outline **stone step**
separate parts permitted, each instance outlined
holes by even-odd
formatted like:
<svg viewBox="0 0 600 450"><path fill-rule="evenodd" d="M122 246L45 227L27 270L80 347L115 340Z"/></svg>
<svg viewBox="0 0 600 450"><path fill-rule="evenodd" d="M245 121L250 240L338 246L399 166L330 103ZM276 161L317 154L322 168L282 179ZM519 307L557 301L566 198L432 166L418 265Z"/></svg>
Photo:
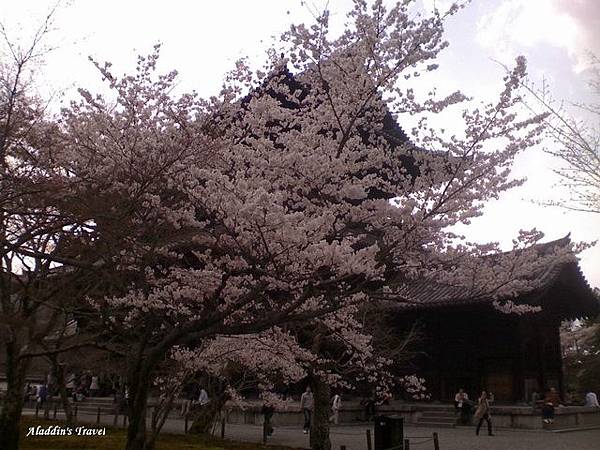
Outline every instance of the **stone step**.
<svg viewBox="0 0 600 450"><path fill-rule="evenodd" d="M418 421L422 421L438 423L454 423L456 422L456 418L452 417L451 418L445 417L420 417L419 416Z"/></svg>
<svg viewBox="0 0 600 450"><path fill-rule="evenodd" d="M425 411L422 413L422 417L437 417L450 418L454 419L457 415L454 413L438 411Z"/></svg>
<svg viewBox="0 0 600 450"><path fill-rule="evenodd" d="M455 428L455 423L444 422L440 423L441 422L436 422L422 421L420 420L410 426L418 426L434 428Z"/></svg>

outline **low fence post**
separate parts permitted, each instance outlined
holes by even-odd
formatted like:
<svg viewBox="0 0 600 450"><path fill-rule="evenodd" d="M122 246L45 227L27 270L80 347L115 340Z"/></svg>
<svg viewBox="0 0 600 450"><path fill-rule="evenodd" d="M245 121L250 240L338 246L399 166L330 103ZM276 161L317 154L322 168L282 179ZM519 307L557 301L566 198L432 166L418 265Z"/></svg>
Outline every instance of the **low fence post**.
<svg viewBox="0 0 600 450"><path fill-rule="evenodd" d="M403 450L410 450L410 443L409 439L404 439L404 446Z"/></svg>
<svg viewBox="0 0 600 450"><path fill-rule="evenodd" d="M97 413L96 422L98 426L100 423L100 419L101 411L99 406L97 409Z"/></svg>
<svg viewBox="0 0 600 450"><path fill-rule="evenodd" d="M222 418L221 423L221 439L224 439L225 435L225 418Z"/></svg>
<svg viewBox="0 0 600 450"><path fill-rule="evenodd" d="M439 433L435 432L433 434L434 450L438 450L440 449L439 444L438 434Z"/></svg>
<svg viewBox="0 0 600 450"><path fill-rule="evenodd" d="M367 450L372 450L372 446L371 431L372 430L368 429L366 431L367 446Z"/></svg>
<svg viewBox="0 0 600 450"><path fill-rule="evenodd" d="M116 409L114 416L113 422L113 426L116 427L118 422L118 415L119 415L117 410Z"/></svg>
<svg viewBox="0 0 600 450"><path fill-rule="evenodd" d="M55 401L54 405L53 414L53 419L56 419L57 415L57 405Z"/></svg>
<svg viewBox="0 0 600 450"><path fill-rule="evenodd" d="M188 433L189 425L189 413L186 413L184 417L184 433L186 434Z"/></svg>
<svg viewBox="0 0 600 450"><path fill-rule="evenodd" d="M38 418L39 412L39 403L36 402L35 415L36 418Z"/></svg>

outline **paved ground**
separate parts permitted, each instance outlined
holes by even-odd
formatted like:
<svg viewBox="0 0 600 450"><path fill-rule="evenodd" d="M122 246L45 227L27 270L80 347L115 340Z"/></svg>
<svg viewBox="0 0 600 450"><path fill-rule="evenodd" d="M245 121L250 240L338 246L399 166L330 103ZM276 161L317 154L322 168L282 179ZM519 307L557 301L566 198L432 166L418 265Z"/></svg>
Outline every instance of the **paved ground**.
<svg viewBox="0 0 600 450"><path fill-rule="evenodd" d="M476 436L472 427L447 428L431 429L433 428L406 426L404 435L411 440L410 450L434 450L432 439L434 430L439 436L440 450L600 450L600 430L589 430L564 433L556 433L545 431L524 431L503 429L495 430L496 436L490 437L484 434ZM366 425L332 426L331 437L333 450L337 450L344 444L348 450L366 450ZM302 448L309 448L308 436L296 427L278 427L268 442L270 443ZM262 442L262 426L227 424L225 434L226 439L250 442ZM169 419L164 428L165 432L183 433L184 427L183 420ZM77 419L82 422L96 423L96 416L82 414ZM101 423L109 425L113 424L113 416L101 416ZM123 419L119 418L119 427ZM31 414L32 410L25 413Z"/></svg>
<svg viewBox="0 0 600 450"><path fill-rule="evenodd" d="M422 427L405 427L405 436L409 438L411 450L433 450L432 434L436 430L439 436L440 450L583 450L600 450L600 430L581 431L566 433L555 433L540 431L524 431L502 430L496 431L496 436L490 437L486 435L475 436L474 429L470 428L444 429L433 429ZM331 434L332 446L334 450L339 449L341 445L345 445L348 450L366 450L366 427L354 426L341 426L333 428ZM282 427L277 429L269 441L270 443L308 448L308 437L296 428ZM259 442L262 435L262 427L246 425L228 425L226 432L226 437L237 440Z"/></svg>

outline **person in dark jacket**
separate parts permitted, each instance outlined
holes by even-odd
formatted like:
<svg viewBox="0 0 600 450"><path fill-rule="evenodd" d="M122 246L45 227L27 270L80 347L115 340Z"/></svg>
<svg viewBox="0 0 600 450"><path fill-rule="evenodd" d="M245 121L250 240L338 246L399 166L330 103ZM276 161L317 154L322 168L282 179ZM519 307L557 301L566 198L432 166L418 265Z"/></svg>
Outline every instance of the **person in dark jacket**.
<svg viewBox="0 0 600 450"><path fill-rule="evenodd" d="M271 436L273 434L274 428L271 421L275 410L274 406L268 402L265 402L262 407L261 412L264 418L264 425L263 423L265 433L267 436Z"/></svg>

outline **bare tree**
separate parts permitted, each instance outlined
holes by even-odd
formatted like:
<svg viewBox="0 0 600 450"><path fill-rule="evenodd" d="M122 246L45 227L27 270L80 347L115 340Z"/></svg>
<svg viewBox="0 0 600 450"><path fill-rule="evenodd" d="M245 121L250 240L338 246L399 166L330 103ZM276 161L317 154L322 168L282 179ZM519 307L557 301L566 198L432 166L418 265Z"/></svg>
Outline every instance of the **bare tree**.
<svg viewBox="0 0 600 450"><path fill-rule="evenodd" d="M546 149L547 153L559 159L563 166L554 171L561 178L561 182L569 191L569 198L554 204L570 209L600 214L600 60L597 55L590 54L591 70L592 76L589 82L590 92L590 101L583 103L571 103L570 106L574 107L578 114L569 113L565 106L565 102L557 102L549 95L548 86L544 83L540 89L528 83L523 84L533 101L528 104L532 109L541 110L547 114L546 122L549 135L555 144Z"/></svg>
<svg viewBox="0 0 600 450"><path fill-rule="evenodd" d="M58 176L44 169L43 159L37 149L54 138L55 126L48 118L46 105L35 93L35 79L34 74L51 48L46 43L57 8L58 2L49 12L26 46L11 38L4 25L0 23L0 274L0 344L4 357L2 362L7 381L7 390L0 413L0 441L6 449L16 449L18 445L18 429L23 403L23 391L27 372L33 359L44 356L55 360L57 355L74 345L69 336L67 323L79 296L72 290L87 284L82 271L66 269L64 261L55 258L64 243L64 237L78 228L71 218L61 214L52 204L64 193Z"/></svg>

